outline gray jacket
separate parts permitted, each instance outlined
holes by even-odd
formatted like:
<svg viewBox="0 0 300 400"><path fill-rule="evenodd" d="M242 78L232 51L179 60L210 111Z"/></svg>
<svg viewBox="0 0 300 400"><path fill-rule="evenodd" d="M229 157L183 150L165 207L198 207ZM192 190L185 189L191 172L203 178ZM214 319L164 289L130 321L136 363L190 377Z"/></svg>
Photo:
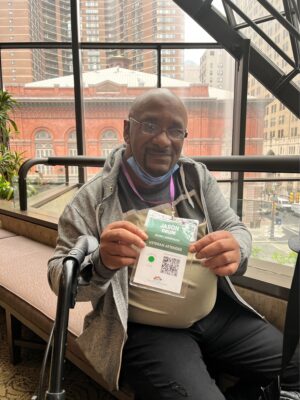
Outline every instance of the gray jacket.
<svg viewBox="0 0 300 400"><path fill-rule="evenodd" d="M126 340L126 335L128 312L128 283L127 268L122 268L113 274L103 266L97 250L86 258L83 267L90 280L89 285L78 287L77 301L92 301L93 311L86 316L84 330L77 340L80 347L86 357L97 371L101 374L111 389L118 389L118 381L121 364L122 349ZM63 259L74 245L80 235L91 235L99 239L102 231L109 223L122 219L122 212L118 196L117 180L124 146L121 146L110 154L101 173L97 175L82 187L65 209L59 220L57 245L53 256L49 261L48 277L51 288L56 294L58 291ZM178 162L186 177L193 180L195 189L198 188L205 216L211 230L227 230L231 232L240 244L241 256L241 261L237 274L241 275L245 272L251 249L251 235L244 225L229 206L220 191L218 184L203 164L195 162L189 158L181 157ZM237 293L234 289L228 277L219 279L219 287L245 306L249 307ZM97 265L97 272L93 269Z"/></svg>

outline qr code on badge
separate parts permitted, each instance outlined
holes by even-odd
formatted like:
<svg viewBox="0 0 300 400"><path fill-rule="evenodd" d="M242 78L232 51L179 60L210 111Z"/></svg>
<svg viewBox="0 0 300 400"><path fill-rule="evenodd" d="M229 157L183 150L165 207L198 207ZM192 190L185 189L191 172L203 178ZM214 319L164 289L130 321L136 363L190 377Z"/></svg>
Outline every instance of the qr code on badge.
<svg viewBox="0 0 300 400"><path fill-rule="evenodd" d="M167 274L173 276L177 276L180 263L180 259L168 256L163 256L163 258L161 268L161 273Z"/></svg>

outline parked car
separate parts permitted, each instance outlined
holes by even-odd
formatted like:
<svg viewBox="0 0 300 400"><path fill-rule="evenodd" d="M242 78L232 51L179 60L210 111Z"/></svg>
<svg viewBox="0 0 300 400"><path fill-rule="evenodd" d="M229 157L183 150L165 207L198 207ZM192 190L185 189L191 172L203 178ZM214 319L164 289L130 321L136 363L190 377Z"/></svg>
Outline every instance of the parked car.
<svg viewBox="0 0 300 400"><path fill-rule="evenodd" d="M259 210L261 215L270 215L272 211L272 202L270 201L261 201L260 209Z"/></svg>
<svg viewBox="0 0 300 400"><path fill-rule="evenodd" d="M276 201L276 209L283 211L290 211L291 209L291 203L286 198L282 197L278 197Z"/></svg>
<svg viewBox="0 0 300 400"><path fill-rule="evenodd" d="M291 210L296 216L300 216L300 203L295 203L291 205Z"/></svg>

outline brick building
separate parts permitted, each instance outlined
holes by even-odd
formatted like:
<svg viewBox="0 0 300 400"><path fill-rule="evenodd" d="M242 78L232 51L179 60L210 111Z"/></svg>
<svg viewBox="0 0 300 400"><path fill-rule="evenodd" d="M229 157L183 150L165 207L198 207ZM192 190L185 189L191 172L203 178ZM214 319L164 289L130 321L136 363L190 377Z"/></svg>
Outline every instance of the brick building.
<svg viewBox="0 0 300 400"><path fill-rule="evenodd" d="M68 76L28 84L11 86L6 89L18 100L19 106L14 117L21 133L11 143L13 148L24 153L25 157L44 157L52 155L59 156L76 154L76 145L73 76ZM151 87L156 87L157 75L144 73L117 67L102 70L83 73L84 88L83 92L85 113L85 132L86 154L90 156L106 156L111 149L122 142L123 122L127 117L131 102L140 94ZM232 136L232 108L233 100L231 92L209 87L203 84L199 84L163 77L162 82L162 87L168 87L182 98L188 110L189 117L188 128L189 133L184 145L183 153L190 156L203 155L231 155ZM247 138L247 154L262 154L263 142L263 131L262 100L253 99L248 101Z"/></svg>

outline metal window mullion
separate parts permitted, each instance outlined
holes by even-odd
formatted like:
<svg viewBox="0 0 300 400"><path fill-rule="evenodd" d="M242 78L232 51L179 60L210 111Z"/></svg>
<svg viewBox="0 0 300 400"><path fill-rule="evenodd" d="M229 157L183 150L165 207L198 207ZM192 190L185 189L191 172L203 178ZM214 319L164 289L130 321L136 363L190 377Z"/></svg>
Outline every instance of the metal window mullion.
<svg viewBox="0 0 300 400"><path fill-rule="evenodd" d="M257 25L271 21L274 21L275 17L271 15L267 15L267 16L256 18L251 21ZM249 25L249 24L245 22L237 24L234 28L236 30L244 29L250 26ZM281 13L282 16L285 16L285 12Z"/></svg>
<svg viewBox="0 0 300 400"><path fill-rule="evenodd" d="M283 76L282 77L281 79L277 81L276 85L274 87L274 92L276 92L280 91L282 87L286 86L299 72L299 70L298 69L294 69L287 74Z"/></svg>
<svg viewBox="0 0 300 400"><path fill-rule="evenodd" d="M230 26L235 27L236 25L236 21L232 8L223 0L222 1L222 3L226 14L227 20Z"/></svg>
<svg viewBox="0 0 300 400"><path fill-rule="evenodd" d="M159 44L154 42L145 43L141 43L131 42L133 43L125 42L81 42L81 49L151 49L156 50L159 45L163 49L204 49L223 48L222 44L214 42L199 42L195 43L187 42L189 43L183 42L164 42ZM0 43L1 48L2 43Z"/></svg>
<svg viewBox="0 0 300 400"><path fill-rule="evenodd" d="M3 84L2 67L2 60L1 55L2 57L2 52L0 48L0 90L3 91L4 89ZM0 144L4 144L4 136L0 130Z"/></svg>
<svg viewBox="0 0 300 400"><path fill-rule="evenodd" d="M85 153L84 121L83 90L83 86L81 68L81 55L79 43L79 28L80 24L79 13L79 0L70 0L71 14L72 47L73 65L74 85L75 107L76 134L77 144L77 151L78 155L84 155ZM78 167L78 175L79 183L84 183L86 180L85 171L83 167Z"/></svg>
<svg viewBox="0 0 300 400"><path fill-rule="evenodd" d="M248 25L262 37L279 55L289 64L294 68L295 68L295 63L285 52L281 50L281 48L274 43L265 32L261 29L243 12L230 0L223 0L227 3L233 8L238 15L246 21Z"/></svg>
<svg viewBox="0 0 300 400"><path fill-rule="evenodd" d="M70 49L73 47L72 46L71 42L1 42L0 44L0 48L5 49Z"/></svg>
<svg viewBox="0 0 300 400"><path fill-rule="evenodd" d="M291 11L290 1L286 0L283 0L284 7L288 21L296 27L298 23L298 28L300 23L300 22L295 14L295 10L293 14L292 9ZM290 39L293 53L296 66L299 68L300 60L300 51L299 40L297 40L290 32ZM297 5L293 4L293 8Z"/></svg>
<svg viewBox="0 0 300 400"><path fill-rule="evenodd" d="M247 103L248 76L249 70L250 40L246 38L243 42L243 50L240 59L235 61L235 75L234 94L233 117L232 151L232 155L245 155L246 131ZM231 185L230 205L242 219L244 183L244 172L232 172L231 177L233 181Z"/></svg>
<svg viewBox="0 0 300 400"><path fill-rule="evenodd" d="M290 0L293 6L293 10L296 15L296 18L300 24L300 1L298 0L294 0ZM299 3L297 5L296 1Z"/></svg>
<svg viewBox="0 0 300 400"><path fill-rule="evenodd" d="M153 42L145 43L139 43L131 42L133 43L123 42L80 42L80 48L83 49L152 49L156 51L158 44ZM72 50L72 42L0 42L0 49L68 49ZM158 45L162 48L173 49L220 49L224 47L220 43L212 42L199 42L195 43L187 42L165 42Z"/></svg>
<svg viewBox="0 0 300 400"><path fill-rule="evenodd" d="M156 52L157 50L157 87L160 88L161 88L161 46L159 45L158 44Z"/></svg>
<svg viewBox="0 0 300 400"><path fill-rule="evenodd" d="M2 50L0 47L0 90L3 90L4 89L3 82L3 77L2 62Z"/></svg>
<svg viewBox="0 0 300 400"><path fill-rule="evenodd" d="M293 35L299 40L300 40L300 32L286 19L282 16L280 12L275 9L268 1L264 0L258 0L259 3L278 20L279 23L285 28Z"/></svg>

